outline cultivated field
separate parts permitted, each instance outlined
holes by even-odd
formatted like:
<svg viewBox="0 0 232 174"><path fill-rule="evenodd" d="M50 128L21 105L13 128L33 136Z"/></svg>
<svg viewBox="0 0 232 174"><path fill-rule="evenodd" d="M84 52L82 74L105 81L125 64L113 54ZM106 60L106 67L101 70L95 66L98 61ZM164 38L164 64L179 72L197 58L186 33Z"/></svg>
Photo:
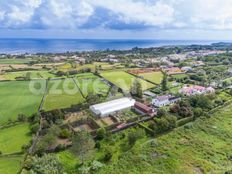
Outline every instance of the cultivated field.
<svg viewBox="0 0 232 174"><path fill-rule="evenodd" d="M20 125L13 126L8 128L0 129L0 151L4 154L8 154L17 152L21 152L21 147L26 144L30 141L31 137L29 134L30 130L29 129L29 125L27 124L18 124Z"/></svg>
<svg viewBox="0 0 232 174"><path fill-rule="evenodd" d="M44 92L45 85L45 81L43 80L39 80L35 81L20 81L4 82L0 82L0 124L6 123L9 119L15 120L17 118L18 114L24 114L28 116L32 114L37 112Z"/></svg>
<svg viewBox="0 0 232 174"><path fill-rule="evenodd" d="M99 77L94 75L91 73L86 73L84 74L78 75L75 79L80 89L84 95L85 97L89 94L91 93L94 94L101 94L106 95L109 90L109 86L104 83Z"/></svg>
<svg viewBox="0 0 232 174"><path fill-rule="evenodd" d="M7 80L14 80L21 77L21 78L25 78L27 77L31 79L45 79L54 77L56 76L52 74L47 71L20 71L16 72L10 72L3 75L3 77Z"/></svg>
<svg viewBox="0 0 232 174"><path fill-rule="evenodd" d="M231 115L232 109L231 105L229 105L214 113L211 118L202 118L196 121L171 132L158 138L152 139L142 140L134 147L118 160L113 163L112 164L102 168L98 173L104 174L105 173L128 173L132 172L143 173L152 173L156 174L165 173L184 173L186 174L221 173L232 170L231 152L232 138L232 128L231 130L232 119Z"/></svg>
<svg viewBox="0 0 232 174"><path fill-rule="evenodd" d="M103 77L112 83L121 88L124 90L129 91L133 83L133 82L136 78L134 76L127 73L123 71L105 71L107 72L102 72L101 75ZM142 85L142 89L145 90L155 87L156 86L143 80L140 80L140 81Z"/></svg>
<svg viewBox="0 0 232 174"><path fill-rule="evenodd" d="M22 159L23 161L23 156L14 156L12 157L0 157L0 173L3 174L15 174L19 172L20 171L21 163Z"/></svg>
<svg viewBox="0 0 232 174"><path fill-rule="evenodd" d="M152 82L156 84L160 84L163 78L163 73L159 71L160 72L151 72L139 74L139 76L143 77L143 78Z"/></svg>
<svg viewBox="0 0 232 174"><path fill-rule="evenodd" d="M71 105L76 104L78 104L84 101L85 100L81 94L78 88L75 84L73 80L73 79L65 79L60 80L50 80L48 84L48 92L45 98L45 101L43 107L44 110L47 111L55 109L59 109L71 107Z"/></svg>

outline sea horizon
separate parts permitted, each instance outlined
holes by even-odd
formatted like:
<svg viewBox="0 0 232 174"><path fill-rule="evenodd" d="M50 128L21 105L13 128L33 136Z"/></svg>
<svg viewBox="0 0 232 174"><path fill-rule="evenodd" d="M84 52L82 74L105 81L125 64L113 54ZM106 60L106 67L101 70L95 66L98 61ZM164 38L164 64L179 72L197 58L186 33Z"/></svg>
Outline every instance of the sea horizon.
<svg viewBox="0 0 232 174"><path fill-rule="evenodd" d="M180 45L209 45L213 43L222 42L230 42L232 41L220 40L183 40L149 39L78 39L48 38L50 39L42 38L0 38L0 54L20 54L29 53L33 54L40 53L61 53L70 52L93 51L100 51L109 49L110 50L127 50L131 49L135 47L144 48Z"/></svg>

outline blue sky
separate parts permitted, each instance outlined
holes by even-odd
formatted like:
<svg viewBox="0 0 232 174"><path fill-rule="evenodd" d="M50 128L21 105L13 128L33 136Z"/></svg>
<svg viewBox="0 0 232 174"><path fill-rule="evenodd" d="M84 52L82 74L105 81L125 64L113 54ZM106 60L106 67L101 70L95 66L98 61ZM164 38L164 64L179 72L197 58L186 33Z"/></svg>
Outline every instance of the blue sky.
<svg viewBox="0 0 232 174"><path fill-rule="evenodd" d="M89 39L93 38L112 39L191 39L228 40L232 40L232 0L0 0L0 37L3 38L68 38L85 38Z"/></svg>

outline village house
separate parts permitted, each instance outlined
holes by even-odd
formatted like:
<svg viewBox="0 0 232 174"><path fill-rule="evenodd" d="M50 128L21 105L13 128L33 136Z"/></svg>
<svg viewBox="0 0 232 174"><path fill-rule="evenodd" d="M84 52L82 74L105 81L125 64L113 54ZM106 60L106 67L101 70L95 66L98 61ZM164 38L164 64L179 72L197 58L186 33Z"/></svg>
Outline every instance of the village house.
<svg viewBox="0 0 232 174"><path fill-rule="evenodd" d="M134 106L135 102L135 100L130 98L125 98L127 97L123 98L122 98L106 102L90 106L90 110L92 111L94 115L101 117L106 117L110 115L111 114L119 112L123 110L129 109Z"/></svg>
<svg viewBox="0 0 232 174"><path fill-rule="evenodd" d="M232 73L232 68L229 68L228 71L230 73Z"/></svg>
<svg viewBox="0 0 232 174"><path fill-rule="evenodd" d="M176 102L181 100L181 98L179 97L175 97L171 95L162 95L164 96L159 96L152 100L152 105L154 105L156 107L161 107L176 103Z"/></svg>
<svg viewBox="0 0 232 174"><path fill-rule="evenodd" d="M188 71L192 71L192 67L186 66L185 66L181 68L181 71L188 72Z"/></svg>
<svg viewBox="0 0 232 174"><path fill-rule="evenodd" d="M188 96L195 95L199 95L209 93L214 93L215 91L215 89L211 87L206 87L208 88L201 86L192 86L188 87L184 87L180 90L180 94L181 93Z"/></svg>

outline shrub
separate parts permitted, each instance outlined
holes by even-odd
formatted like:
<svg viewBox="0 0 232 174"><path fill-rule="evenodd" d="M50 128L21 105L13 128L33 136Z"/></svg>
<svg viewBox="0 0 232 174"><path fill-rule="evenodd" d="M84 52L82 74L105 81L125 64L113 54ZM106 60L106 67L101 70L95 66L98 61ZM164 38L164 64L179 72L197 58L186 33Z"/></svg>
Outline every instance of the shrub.
<svg viewBox="0 0 232 174"><path fill-rule="evenodd" d="M66 129L62 129L60 132L59 137L65 139L70 137L71 133Z"/></svg>

